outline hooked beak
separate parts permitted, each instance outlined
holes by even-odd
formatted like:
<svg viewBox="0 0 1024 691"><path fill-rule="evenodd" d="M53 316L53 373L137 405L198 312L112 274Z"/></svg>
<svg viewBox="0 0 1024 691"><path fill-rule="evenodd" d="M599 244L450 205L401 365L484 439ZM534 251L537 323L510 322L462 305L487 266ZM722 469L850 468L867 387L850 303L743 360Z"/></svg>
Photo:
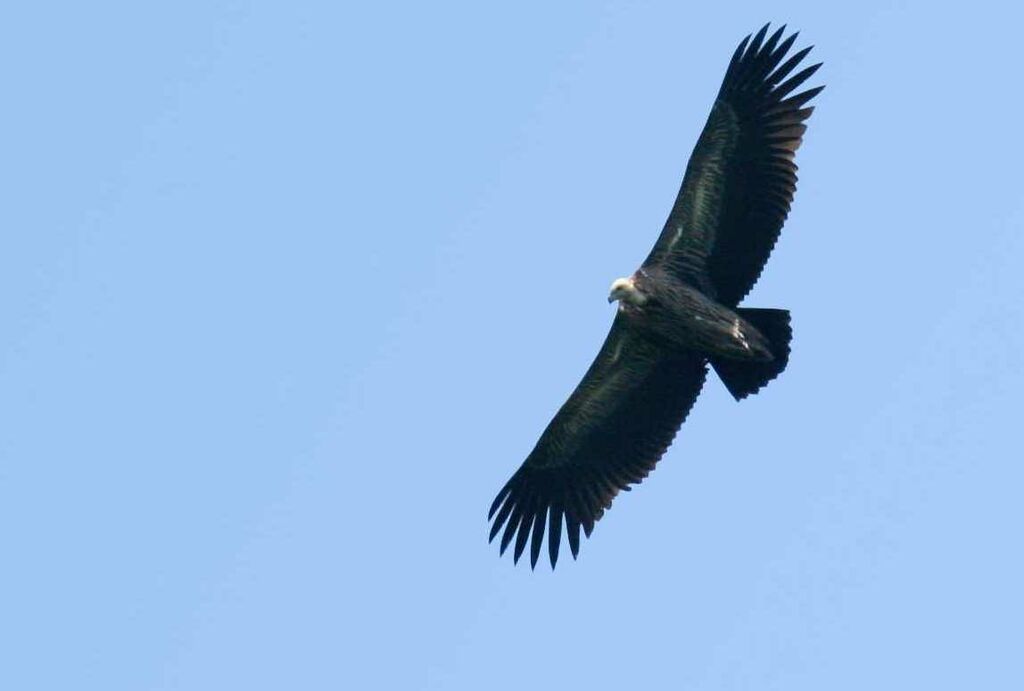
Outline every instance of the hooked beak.
<svg viewBox="0 0 1024 691"><path fill-rule="evenodd" d="M628 294L628 287L630 284L627 279L617 279L611 287L608 299L609 304L622 299Z"/></svg>

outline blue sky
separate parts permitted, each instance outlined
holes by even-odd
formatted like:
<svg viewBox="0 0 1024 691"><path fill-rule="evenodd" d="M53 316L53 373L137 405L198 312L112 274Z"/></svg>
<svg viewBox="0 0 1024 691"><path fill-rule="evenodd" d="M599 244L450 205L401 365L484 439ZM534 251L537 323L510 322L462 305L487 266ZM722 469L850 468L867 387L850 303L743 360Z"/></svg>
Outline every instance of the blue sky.
<svg viewBox="0 0 1024 691"><path fill-rule="evenodd" d="M1019 14L1000 4L866 3L711 3L420 4L264 3L232 2L24 4L6 9L0 27L3 98L0 227L0 623L2 689L463 689L586 688L711 689L1020 688L1024 577L1020 392L1024 385L1024 259ZM486 508L595 355L613 314L604 297L611 279L632 272L655 240L735 43L768 20L788 22L826 63L818 80L827 83L800 154L801 187L781 241L748 305L791 309L796 335L789 370L757 397L737 405L713 378L672 448L647 483L619 498L574 562L530 572L486 544Z"/></svg>

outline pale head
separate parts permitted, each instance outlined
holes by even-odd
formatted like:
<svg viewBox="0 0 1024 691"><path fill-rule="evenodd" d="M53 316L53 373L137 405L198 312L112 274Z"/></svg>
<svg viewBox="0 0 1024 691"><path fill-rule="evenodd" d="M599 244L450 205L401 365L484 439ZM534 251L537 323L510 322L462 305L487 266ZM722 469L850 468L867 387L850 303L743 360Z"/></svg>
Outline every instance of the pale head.
<svg viewBox="0 0 1024 691"><path fill-rule="evenodd" d="M647 299L636 286L634 277L627 278L618 278L612 283L608 299L609 303L616 301L620 301L634 305L642 305Z"/></svg>

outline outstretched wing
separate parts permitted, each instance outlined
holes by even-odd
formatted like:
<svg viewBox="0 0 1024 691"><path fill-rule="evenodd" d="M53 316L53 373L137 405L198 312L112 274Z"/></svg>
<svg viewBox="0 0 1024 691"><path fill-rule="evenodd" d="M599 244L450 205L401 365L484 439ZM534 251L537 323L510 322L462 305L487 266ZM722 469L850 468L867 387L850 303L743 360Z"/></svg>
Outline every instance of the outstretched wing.
<svg viewBox="0 0 1024 691"><path fill-rule="evenodd" d="M617 316L602 348L576 389L551 421L528 458L497 495L490 509L489 518L493 518L491 541L502 529L501 554L515 538L514 558L516 563L531 540L531 565L536 565L546 531L552 568L557 561L563 523L574 558L578 553L581 527L589 538L595 522L601 517L619 491L641 482L664 454L700 392L707 371L704 357L696 353L668 353L638 336Z"/></svg>
<svg viewBox="0 0 1024 691"><path fill-rule="evenodd" d="M700 281L706 277L719 302L734 306L749 292L758 278L779 235L793 200L797 179L794 155L801 142L812 107L803 107L825 87L814 88L789 96L821 66L819 62L787 78L811 49L803 49L782 62L797 37L796 33L779 43L785 27L780 28L765 41L768 25L764 26L751 41L749 35L736 49L706 124L689 161L679 194L659 239L644 265L661 264L678 276Z"/></svg>

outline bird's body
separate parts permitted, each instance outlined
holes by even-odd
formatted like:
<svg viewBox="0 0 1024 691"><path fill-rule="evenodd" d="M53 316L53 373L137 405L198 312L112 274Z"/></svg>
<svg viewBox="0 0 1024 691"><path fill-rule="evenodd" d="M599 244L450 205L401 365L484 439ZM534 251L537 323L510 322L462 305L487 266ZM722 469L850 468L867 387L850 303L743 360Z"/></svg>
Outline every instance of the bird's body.
<svg viewBox="0 0 1024 691"><path fill-rule="evenodd" d="M620 303L603 347L577 387L546 428L528 458L497 495L491 507L491 540L500 532L502 553L514 540L516 561L530 543L532 564L536 564L545 532L552 566L557 560L563 525L574 558L578 554L580 529L588 536L618 492L644 479L665 452L698 396L710 364L737 401L756 392L787 366L791 334L787 310L739 308L739 302L752 289L779 235L795 192L796 168L793 160L813 108L804 107L822 88L789 95L821 66L817 64L790 75L810 48L784 60L797 35L782 40L784 27L767 37L767 26L738 46L687 168L676 202L651 253L634 275L614 281L608 300Z"/></svg>
<svg viewBox="0 0 1024 691"><path fill-rule="evenodd" d="M766 339L756 328L733 310L716 301L698 288L655 267L647 270L641 268L630 280L643 299L637 302L621 299L618 310L630 328L641 334L653 343L673 352L692 350L711 356L715 355L741 360L770 360L774 358Z"/></svg>

